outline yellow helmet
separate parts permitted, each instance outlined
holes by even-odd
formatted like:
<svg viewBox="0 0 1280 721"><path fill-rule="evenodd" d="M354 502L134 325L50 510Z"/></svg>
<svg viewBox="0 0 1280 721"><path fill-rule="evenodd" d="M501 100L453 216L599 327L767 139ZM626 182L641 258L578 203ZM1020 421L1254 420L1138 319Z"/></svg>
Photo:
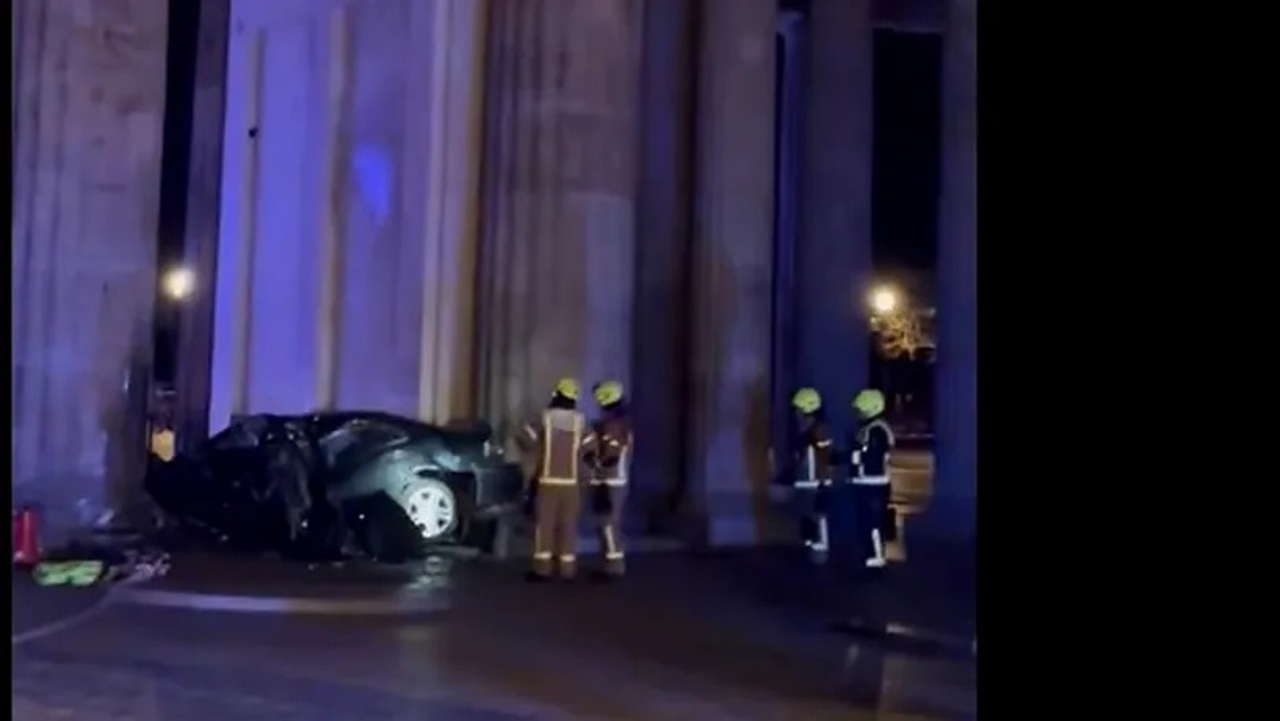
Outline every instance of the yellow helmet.
<svg viewBox="0 0 1280 721"><path fill-rule="evenodd" d="M554 388L553 394L575 401L579 398L579 383L573 378L566 377L560 379L556 384Z"/></svg>
<svg viewBox="0 0 1280 721"><path fill-rule="evenodd" d="M792 398L792 406L803 414L810 414L814 413L821 408L822 402L820 395L815 389L807 387L797 390Z"/></svg>
<svg viewBox="0 0 1280 721"><path fill-rule="evenodd" d="M857 412L864 417L869 417L877 415L883 412L885 408L885 397L881 391L873 389L864 389L854 397L852 405Z"/></svg>
<svg viewBox="0 0 1280 721"><path fill-rule="evenodd" d="M614 380L606 380L596 384L593 389L594 400L601 406L607 406L615 404L622 400L624 393L624 387L621 382Z"/></svg>

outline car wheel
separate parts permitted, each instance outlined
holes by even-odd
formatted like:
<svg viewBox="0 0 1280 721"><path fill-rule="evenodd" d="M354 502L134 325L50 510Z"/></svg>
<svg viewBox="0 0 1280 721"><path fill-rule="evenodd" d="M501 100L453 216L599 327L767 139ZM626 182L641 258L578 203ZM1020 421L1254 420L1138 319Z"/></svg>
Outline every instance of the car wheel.
<svg viewBox="0 0 1280 721"><path fill-rule="evenodd" d="M452 489L444 482L433 478L421 478L406 484L402 490L398 500L413 526L417 528L423 540L427 542L437 542L447 539L457 527L459 522L458 500Z"/></svg>

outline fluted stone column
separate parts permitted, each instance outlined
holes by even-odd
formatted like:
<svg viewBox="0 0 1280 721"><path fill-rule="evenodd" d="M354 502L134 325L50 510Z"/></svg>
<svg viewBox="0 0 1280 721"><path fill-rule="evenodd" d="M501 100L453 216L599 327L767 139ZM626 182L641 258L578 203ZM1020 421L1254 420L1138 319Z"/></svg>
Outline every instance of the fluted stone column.
<svg viewBox="0 0 1280 721"><path fill-rule="evenodd" d="M644 450L632 460L632 499L627 508L638 510L640 516L663 525L675 510L682 491L684 451L688 417L679 411L686 397L689 344L687 330L690 238L692 230L694 111L694 71L696 67L695 4L685 0L645 0L642 85L640 106L641 140L635 261L636 297L643 299L634 315L631 409Z"/></svg>
<svg viewBox="0 0 1280 721"><path fill-rule="evenodd" d="M316 356L321 319L319 277L322 233L326 225L318 202L327 180L328 157L323 148L326 129L338 123L326 98L333 16L327 12L286 19L265 16L266 5L234 0L228 50L226 116L222 176L222 207L218 253L210 426L220 429L232 414L251 412L297 413L316 406Z"/></svg>
<svg viewBox="0 0 1280 721"><path fill-rule="evenodd" d="M424 196L421 234L424 246L420 343L418 357L418 417L439 422L475 415L475 285L479 239L478 235L483 118L487 3L474 0L437 0L431 20L431 74L426 104L429 111L426 176L421 189Z"/></svg>
<svg viewBox="0 0 1280 721"><path fill-rule="evenodd" d="M334 187L340 198L337 222L340 307L336 403L341 407L372 407L408 415L417 413L418 364L426 251L423 236L430 143L430 86L435 79L430 39L431 4L394 0L353 4L349 34L349 75L342 130L336 138L340 169ZM420 72L405 72L415 66Z"/></svg>
<svg viewBox="0 0 1280 721"><path fill-rule="evenodd" d="M942 73L942 155L939 227L936 412L937 459L933 493L928 512L908 537L958 541L972 540L975 531L977 414L976 253L977 37L977 0L947 0Z"/></svg>
<svg viewBox="0 0 1280 721"><path fill-rule="evenodd" d="M44 501L47 523L59 526L74 521L73 508L126 504L139 489L145 457L144 422L150 372L167 28L166 0L25 0L12 4L14 81L12 267L13 482L15 499Z"/></svg>
<svg viewBox="0 0 1280 721"><path fill-rule="evenodd" d="M868 336L865 295L871 269L871 203L873 100L872 0L812 0L807 41L804 150L799 184L800 232L795 254L795 322L797 345L795 385L816 387L824 396L829 420L836 428L850 428L853 420L850 402L854 393L867 382Z"/></svg>
<svg viewBox="0 0 1280 721"><path fill-rule="evenodd" d="M477 121L481 71L479 48L483 4L464 0L254 3L236 0L229 54L229 94L225 140L211 423L220 426L234 412L301 412L317 406L376 409L442 421L465 410L470 348L470 278L473 272Z"/></svg>
<svg viewBox="0 0 1280 721"><path fill-rule="evenodd" d="M585 384L607 377L630 381L634 241L636 118L641 3L624 0L494 0L490 7L482 241L478 294L479 411L509 432L511 423L543 406L557 377L575 375Z"/></svg>
<svg viewBox="0 0 1280 721"><path fill-rule="evenodd" d="M377 408L437 421L470 414L472 291L475 257L474 218L478 179L479 99L482 95L484 4L466 0L396 0L354 4L349 51L351 65L344 131L338 151L346 160L342 170L341 273L337 291L342 301L336 401L340 406Z"/></svg>
<svg viewBox="0 0 1280 721"><path fill-rule="evenodd" d="M688 403L693 439L688 457L693 509L705 515L705 541L712 544L754 543L771 534L767 498L768 470L768 422L772 284L774 176L774 40L777 4L772 0L707 0L702 9L698 84L696 200L692 295L692 382Z"/></svg>

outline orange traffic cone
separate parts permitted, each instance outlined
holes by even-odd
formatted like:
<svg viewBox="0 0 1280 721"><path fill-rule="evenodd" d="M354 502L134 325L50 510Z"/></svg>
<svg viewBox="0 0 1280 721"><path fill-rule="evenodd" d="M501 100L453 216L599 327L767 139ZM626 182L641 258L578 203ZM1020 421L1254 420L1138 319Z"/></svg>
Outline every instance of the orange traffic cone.
<svg viewBox="0 0 1280 721"><path fill-rule="evenodd" d="M29 506L23 506L13 514L13 565L28 566L33 566L40 561L40 549L38 531L38 516L35 509Z"/></svg>

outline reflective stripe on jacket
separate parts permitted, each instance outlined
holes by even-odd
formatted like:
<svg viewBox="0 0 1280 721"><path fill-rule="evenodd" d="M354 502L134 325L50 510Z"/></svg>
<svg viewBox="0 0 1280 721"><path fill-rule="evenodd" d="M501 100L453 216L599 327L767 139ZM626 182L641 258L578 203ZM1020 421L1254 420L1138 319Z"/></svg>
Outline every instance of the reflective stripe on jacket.
<svg viewBox="0 0 1280 721"><path fill-rule="evenodd" d="M593 459L591 485L621 486L626 485L629 474L629 463L633 439L629 420L623 415L615 415L594 423L593 431L586 442Z"/></svg>
<svg viewBox="0 0 1280 721"><path fill-rule="evenodd" d="M537 433L539 450L538 483L550 485L576 485L579 480L579 453L583 440L585 417L580 411L554 408L542 412L540 433Z"/></svg>

